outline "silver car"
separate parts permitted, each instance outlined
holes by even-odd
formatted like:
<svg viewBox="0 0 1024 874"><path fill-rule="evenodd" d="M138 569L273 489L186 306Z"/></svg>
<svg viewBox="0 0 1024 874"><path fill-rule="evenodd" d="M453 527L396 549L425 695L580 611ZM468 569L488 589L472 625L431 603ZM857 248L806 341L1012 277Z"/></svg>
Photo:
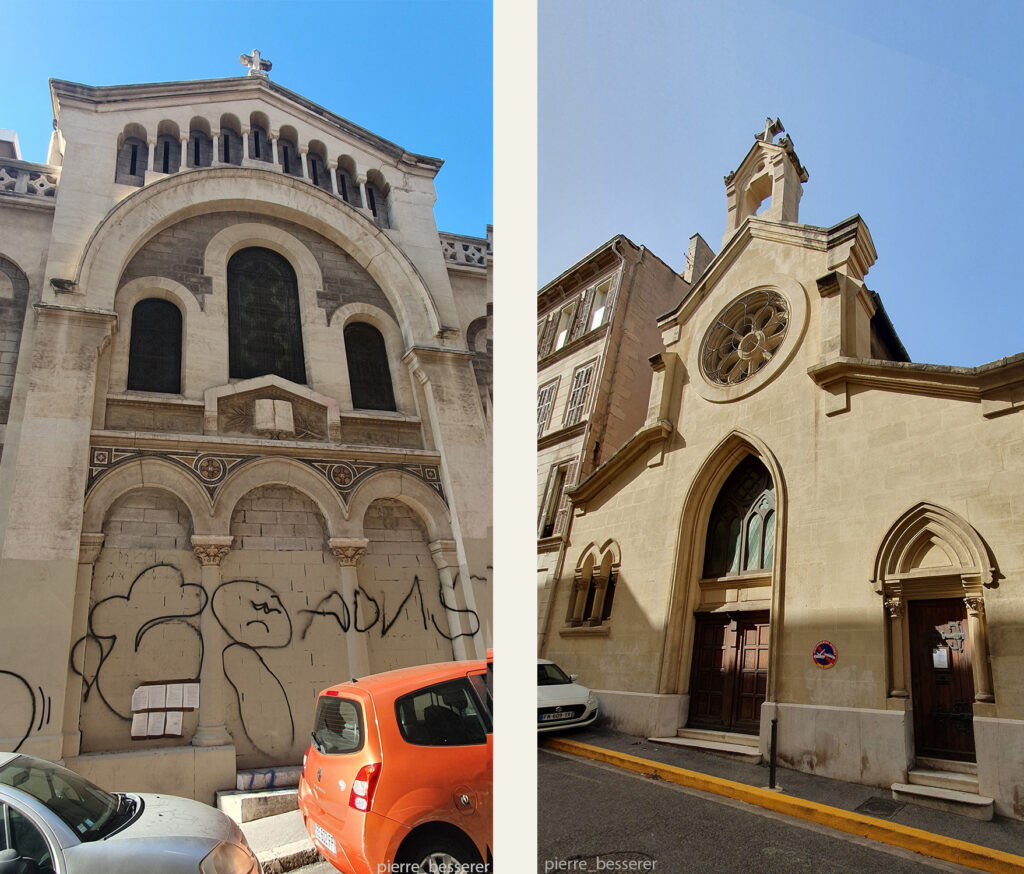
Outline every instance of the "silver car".
<svg viewBox="0 0 1024 874"><path fill-rule="evenodd" d="M134 871L160 874L259 874L261 868L237 825L218 810L196 801L168 795L108 793L64 767L26 755L0 752L0 874L110 874L117 871Z"/></svg>

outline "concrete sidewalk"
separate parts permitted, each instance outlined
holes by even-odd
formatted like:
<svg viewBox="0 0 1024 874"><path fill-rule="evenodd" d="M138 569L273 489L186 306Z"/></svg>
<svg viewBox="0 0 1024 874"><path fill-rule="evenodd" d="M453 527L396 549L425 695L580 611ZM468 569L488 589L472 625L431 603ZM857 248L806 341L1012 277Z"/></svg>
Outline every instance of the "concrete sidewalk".
<svg viewBox="0 0 1024 874"><path fill-rule="evenodd" d="M642 773L649 771L655 776L766 806L774 806L782 812L841 828L835 821L843 819L860 827L859 821L867 817L882 824L878 830L909 834L913 830L1019 857L985 870L1024 870L1024 823L998 816L988 823L933 809L893 802L890 789L849 783L781 768L777 772L776 782L781 794L744 791L746 787L768 787L769 767L717 756L697 749L659 743L606 730L590 728L551 736L543 741L568 752L598 759ZM618 757L639 757L649 763L697 773L698 777L690 778L683 774L661 773ZM803 800L805 809L819 808L810 815L785 809L795 799ZM918 837L907 841L918 845L907 847L934 856L926 848L930 841ZM606 758L584 747L596 747L613 754ZM744 788L731 790L723 781L744 784ZM700 785L699 774L711 778L707 786ZM886 837L865 834L873 839L896 843ZM777 805L772 802L772 795L780 800ZM896 825L886 829L888 822Z"/></svg>
<svg viewBox="0 0 1024 874"><path fill-rule="evenodd" d="M264 874L281 874L322 860L304 827L301 814L297 809L283 813L239 823L241 829L261 864Z"/></svg>

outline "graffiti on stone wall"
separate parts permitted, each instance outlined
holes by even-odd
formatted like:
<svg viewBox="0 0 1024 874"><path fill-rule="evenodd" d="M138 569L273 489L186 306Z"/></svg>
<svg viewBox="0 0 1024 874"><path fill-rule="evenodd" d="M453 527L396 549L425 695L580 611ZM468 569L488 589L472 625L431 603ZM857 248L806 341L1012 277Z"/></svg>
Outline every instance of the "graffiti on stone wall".
<svg viewBox="0 0 1024 874"><path fill-rule="evenodd" d="M52 701L41 686L34 686L21 674L13 670L0 669L0 699L3 703L0 713L0 737L18 738L10 751L17 752L33 731L41 731L45 725L49 725L51 717ZM40 695L37 703L36 689Z"/></svg>
<svg viewBox="0 0 1024 874"><path fill-rule="evenodd" d="M216 619L231 641L222 651L222 662L225 675L235 692L241 724L246 737L261 753L269 754L277 735L272 721L266 718L266 713L287 714L289 748L294 742L294 719L285 689L280 679L268 666L259 651L286 648L292 642L292 626L290 617L277 592L268 586L253 580L231 580L220 585L214 593L211 606Z"/></svg>
<svg viewBox="0 0 1024 874"><path fill-rule="evenodd" d="M389 619L383 595L380 602L360 585L353 595L353 604L350 609L343 595L336 590L331 591L313 609L302 609L298 612L309 615L300 636L304 640L317 616L333 619L343 632L354 631L365 633L380 625L380 637L385 638L411 601L418 606L423 629L428 631L428 620L440 636L449 641L462 637L473 637L480 631L480 622L478 614L469 608L460 609L446 602L444 584L440 583L438 592L441 605L445 612L468 615L471 630L453 635L439 625L434 612L426 609L419 577L415 575L407 591ZM360 597L374 607L374 618L367 623L364 609L363 623L360 623Z"/></svg>
<svg viewBox="0 0 1024 874"><path fill-rule="evenodd" d="M203 643L196 619L206 607L206 595L201 585L185 582L181 570L171 564L161 563L147 567L134 578L126 595L112 595L97 601L89 611L87 634L74 643L71 652L71 669L83 680L83 702L95 693L112 713L124 721L131 721L131 692L141 682L152 678L147 675L150 666L159 666L157 673L167 676L198 676L203 656Z"/></svg>

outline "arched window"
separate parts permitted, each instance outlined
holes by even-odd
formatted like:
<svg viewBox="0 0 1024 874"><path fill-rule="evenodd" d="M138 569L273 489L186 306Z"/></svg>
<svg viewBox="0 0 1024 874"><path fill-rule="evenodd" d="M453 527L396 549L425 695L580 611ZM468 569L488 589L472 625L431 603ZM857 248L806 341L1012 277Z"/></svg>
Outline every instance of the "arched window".
<svg viewBox="0 0 1024 874"><path fill-rule="evenodd" d="M296 272L282 255L268 249L254 247L243 249L233 255L228 263L229 377L243 379L273 374L303 385L306 381Z"/></svg>
<svg viewBox="0 0 1024 874"><path fill-rule="evenodd" d="M145 173L148 168L149 154L149 149L146 141L136 136L129 136L124 138L118 153L115 174L115 182L130 185L140 186L144 184Z"/></svg>
<svg viewBox="0 0 1024 874"><path fill-rule="evenodd" d="M353 322L345 326L344 335L349 378L354 408L396 411L396 407L385 342L380 332L369 323Z"/></svg>
<svg viewBox="0 0 1024 874"><path fill-rule="evenodd" d="M151 298L137 302L132 312L127 389L132 390L179 394L181 391L182 335L182 314L175 304L161 298Z"/></svg>
<svg viewBox="0 0 1024 874"><path fill-rule="evenodd" d="M709 522L706 542L703 578L714 578L770 570L773 563L775 524L775 498L774 485L767 469L757 458L748 455L733 471L725 482L712 510Z"/></svg>

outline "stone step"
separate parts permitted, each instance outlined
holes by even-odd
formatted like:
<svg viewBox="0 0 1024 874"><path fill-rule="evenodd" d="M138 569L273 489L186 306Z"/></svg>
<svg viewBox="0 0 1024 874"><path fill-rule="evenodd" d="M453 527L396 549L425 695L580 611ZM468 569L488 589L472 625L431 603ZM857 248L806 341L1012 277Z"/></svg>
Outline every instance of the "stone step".
<svg viewBox="0 0 1024 874"><path fill-rule="evenodd" d="M982 821L990 821L993 817L993 799L976 794L957 791L943 788L915 784L893 783L891 789L894 800L924 806L957 814Z"/></svg>
<svg viewBox="0 0 1024 874"><path fill-rule="evenodd" d="M916 767L928 770L963 773L977 775L977 766L976 762L957 761L919 756L916 759Z"/></svg>
<svg viewBox="0 0 1024 874"><path fill-rule="evenodd" d="M216 804L219 809L239 824L280 814L298 809L297 796L298 792L296 788L253 791L220 791L216 793Z"/></svg>
<svg viewBox="0 0 1024 874"><path fill-rule="evenodd" d="M755 763L760 762L761 756L757 747L744 743L734 743L700 738L680 737L649 738L650 742L685 747L700 750L727 757L740 759L747 762Z"/></svg>
<svg viewBox="0 0 1024 874"><path fill-rule="evenodd" d="M978 794L978 780L977 775L959 772L928 769L918 767L911 770L908 775L908 780L911 784L950 789L967 793Z"/></svg>
<svg viewBox="0 0 1024 874"><path fill-rule="evenodd" d="M688 728L680 728L677 732L677 737L695 740L701 740L738 745L743 745L758 748L759 744L759 735L735 733L717 730Z"/></svg>

